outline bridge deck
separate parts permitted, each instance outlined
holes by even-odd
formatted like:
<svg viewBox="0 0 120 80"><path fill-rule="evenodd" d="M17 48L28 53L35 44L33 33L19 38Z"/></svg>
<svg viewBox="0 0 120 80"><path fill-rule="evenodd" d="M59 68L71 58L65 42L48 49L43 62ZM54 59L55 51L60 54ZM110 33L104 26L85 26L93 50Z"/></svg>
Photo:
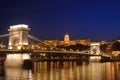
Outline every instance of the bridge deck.
<svg viewBox="0 0 120 80"><path fill-rule="evenodd" d="M79 55L84 56L106 56L106 57L110 55L104 55L92 54L80 52L72 51L47 51L33 50L16 50L4 49L0 49L0 53L11 54L22 54L20 53L24 54L29 53L33 53L34 55L34 53L38 54L39 52L39 54L44 53L50 55L72 55L81 56Z"/></svg>

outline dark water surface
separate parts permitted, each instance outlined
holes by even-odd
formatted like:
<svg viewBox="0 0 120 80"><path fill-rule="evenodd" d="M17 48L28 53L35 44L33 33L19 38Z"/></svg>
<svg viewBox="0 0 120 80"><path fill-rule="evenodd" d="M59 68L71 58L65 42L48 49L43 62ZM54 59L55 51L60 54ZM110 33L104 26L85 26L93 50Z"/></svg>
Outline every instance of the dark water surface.
<svg viewBox="0 0 120 80"><path fill-rule="evenodd" d="M120 80L120 62L114 62L98 63L94 63L90 62L92 63L82 62L36 62L38 63L34 63L34 66L32 70L30 70L19 68L6 68L3 70L2 68L3 76L4 76L6 77L1 77L0 80L30 80Z"/></svg>

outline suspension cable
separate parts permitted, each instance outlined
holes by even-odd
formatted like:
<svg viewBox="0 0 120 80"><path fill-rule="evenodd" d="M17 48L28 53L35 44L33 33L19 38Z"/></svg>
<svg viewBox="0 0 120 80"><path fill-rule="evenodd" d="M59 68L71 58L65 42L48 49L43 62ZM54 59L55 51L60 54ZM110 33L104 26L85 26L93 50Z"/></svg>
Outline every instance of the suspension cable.
<svg viewBox="0 0 120 80"><path fill-rule="evenodd" d="M0 38L7 37L11 35L14 35L18 33L9 33L7 34L0 35Z"/></svg>
<svg viewBox="0 0 120 80"><path fill-rule="evenodd" d="M28 36L28 37L41 43L45 45L53 48L61 51L63 50L49 45L40 40L35 37L30 35L29 33Z"/></svg>
<svg viewBox="0 0 120 80"><path fill-rule="evenodd" d="M10 35L11 34L3 34L5 35L0 35L0 38L6 37Z"/></svg>

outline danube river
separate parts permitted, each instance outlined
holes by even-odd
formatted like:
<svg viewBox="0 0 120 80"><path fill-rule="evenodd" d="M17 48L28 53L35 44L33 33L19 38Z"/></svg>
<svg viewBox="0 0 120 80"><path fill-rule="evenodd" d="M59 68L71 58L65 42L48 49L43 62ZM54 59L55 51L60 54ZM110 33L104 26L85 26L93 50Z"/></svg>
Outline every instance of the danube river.
<svg viewBox="0 0 120 80"><path fill-rule="evenodd" d="M84 62L36 62L38 63L34 63L33 69L29 69L28 71L28 69L16 68L7 68L1 69L2 73L1 71L1 78L0 80L30 80L120 80L120 62L110 62L100 63L96 63L90 62L92 63ZM27 66L29 66L28 64Z"/></svg>

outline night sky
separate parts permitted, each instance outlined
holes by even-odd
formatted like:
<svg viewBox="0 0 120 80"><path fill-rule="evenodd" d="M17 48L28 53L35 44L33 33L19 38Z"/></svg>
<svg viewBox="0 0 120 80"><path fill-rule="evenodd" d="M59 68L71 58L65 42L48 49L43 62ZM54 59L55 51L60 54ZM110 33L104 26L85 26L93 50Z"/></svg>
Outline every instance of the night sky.
<svg viewBox="0 0 120 80"><path fill-rule="evenodd" d="M19 24L28 24L31 29L30 34L40 39L40 40L49 39L54 39L63 40L64 34L67 33L69 34L71 39L82 38L89 38L93 41L104 40L111 41L116 39L120 37L120 1L110 0L0 0L0 35L8 33L7 28L8 30L9 26Z"/></svg>

